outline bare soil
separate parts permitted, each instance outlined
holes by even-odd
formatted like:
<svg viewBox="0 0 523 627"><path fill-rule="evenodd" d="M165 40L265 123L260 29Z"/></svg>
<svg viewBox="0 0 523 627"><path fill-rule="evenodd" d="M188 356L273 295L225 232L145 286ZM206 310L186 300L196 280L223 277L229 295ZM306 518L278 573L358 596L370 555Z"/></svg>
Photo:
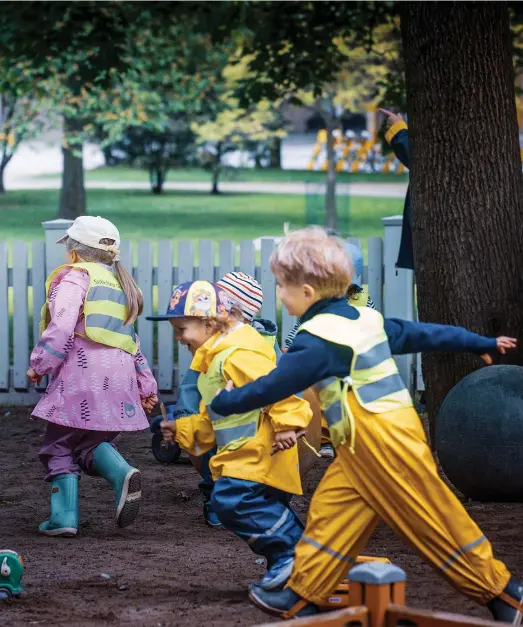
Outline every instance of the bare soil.
<svg viewBox="0 0 523 627"><path fill-rule="evenodd" d="M247 584L262 577L264 567L244 543L228 532L212 530L204 524L196 471L187 462L164 466L156 462L150 450L150 433L121 436L119 447L128 460L142 470L144 487L141 513L135 524L122 531L115 526L113 494L103 480L86 477L80 481L80 517L83 525L78 536L70 539L55 539L38 536L37 525L48 517L49 487L43 480L43 470L38 459L38 450L45 425L42 421L29 421L29 409L0 407L0 547L18 551L25 558L24 593L21 598L0 604L0 626L42 625L86 627L116 625L152 627L185 626L189 627L242 625L248 626L271 622L269 618L248 603ZM408 572L408 605L429 609L459 612L489 619L487 610L466 599L446 583L399 538L382 524L371 538L365 554L386 556ZM467 503L468 510L493 543L496 554L516 575L523 576L523 504L489 504ZM295 508L305 518L310 497L328 462L323 459L307 478L304 497L296 499Z"/></svg>

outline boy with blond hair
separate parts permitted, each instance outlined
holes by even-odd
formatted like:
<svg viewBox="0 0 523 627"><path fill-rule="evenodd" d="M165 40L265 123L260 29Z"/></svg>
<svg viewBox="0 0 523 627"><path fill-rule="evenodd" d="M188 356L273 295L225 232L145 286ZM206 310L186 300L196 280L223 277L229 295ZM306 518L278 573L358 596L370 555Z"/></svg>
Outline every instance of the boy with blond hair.
<svg viewBox="0 0 523 627"><path fill-rule="evenodd" d="M290 314L302 317L303 323L291 348L271 373L239 389L223 391L212 401L211 410L225 416L266 406L315 384L337 455L321 481L311 503L306 529L296 547L294 568L286 589L270 593L257 586L250 587L250 599L265 612L284 617L315 615L366 544L381 518L402 537L431 565L470 598L487 605L496 620L515 622L522 616L523 585L511 576L505 565L494 558L491 545L451 491L440 478L421 423L391 355L426 350L466 350L480 354L487 363L493 363L489 353L515 347L515 339L504 337L489 339L456 327L384 319L379 313L368 308L354 308L344 298L353 270L341 243L315 227L293 233L281 242L270 261L277 279L280 298Z"/></svg>

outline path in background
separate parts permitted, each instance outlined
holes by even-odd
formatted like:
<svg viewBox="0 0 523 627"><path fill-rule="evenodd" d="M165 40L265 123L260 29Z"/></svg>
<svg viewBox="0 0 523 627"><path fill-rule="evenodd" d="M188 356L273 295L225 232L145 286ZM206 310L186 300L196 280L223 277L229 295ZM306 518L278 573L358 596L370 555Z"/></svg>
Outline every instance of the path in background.
<svg viewBox="0 0 523 627"><path fill-rule="evenodd" d="M307 188L305 183L284 183L224 182L220 184L220 191L227 193L285 194L298 195L305 195ZM341 195L396 198L404 198L407 188L407 183L340 183L337 187L337 194ZM7 190L42 189L60 189L60 179L44 179L19 178L6 182ZM140 189L149 190L150 186L148 182L89 181L84 184L87 189L101 189L124 190ZM193 191L209 191L210 183L189 182L185 183L165 182L164 190ZM322 183L315 183L315 193L319 193Z"/></svg>

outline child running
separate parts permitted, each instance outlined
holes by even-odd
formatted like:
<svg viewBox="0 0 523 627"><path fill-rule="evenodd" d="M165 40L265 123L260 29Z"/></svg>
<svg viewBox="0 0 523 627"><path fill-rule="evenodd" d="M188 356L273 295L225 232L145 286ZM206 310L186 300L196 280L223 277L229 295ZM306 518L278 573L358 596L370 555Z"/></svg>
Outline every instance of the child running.
<svg viewBox="0 0 523 627"><path fill-rule="evenodd" d="M360 249L353 244L345 242L344 245L345 250L352 263L354 273L351 284L348 289L345 296L350 304L355 307L359 307L366 306L375 309L374 303L362 285L363 279L363 257ZM319 450L321 457L326 458L334 458L334 451L331 441L327 422L324 416L322 416L321 429L321 446ZM301 325L301 318L298 318L297 322L289 334L285 343L285 353L291 345ZM334 232L329 233L329 236L335 236Z"/></svg>
<svg viewBox="0 0 523 627"><path fill-rule="evenodd" d="M263 304L263 291L261 285L250 275L240 272L230 272L217 282L217 286L239 304L243 318L243 322L252 326L264 337L275 350L277 360L281 354L276 337L277 333L277 326L270 320L255 318ZM197 384L199 373L189 368L178 390L176 403L166 408L170 420L199 413L199 409L201 398ZM206 524L215 529L223 529L221 522L212 508L211 497L214 484L209 464L211 457L217 452L215 447L208 452L201 456L201 471L202 479L198 486L204 498L203 513ZM175 328L174 318L170 317L169 307L165 316L151 316L146 319L155 321L170 320ZM161 415L151 422L151 431L155 433L160 431L160 424L163 419Z"/></svg>
<svg viewBox="0 0 523 627"><path fill-rule="evenodd" d="M116 226L101 217L83 216L76 219L60 242L65 243L67 263L52 272L46 283L46 303L42 311L41 338L32 353L27 376L34 382L39 382L44 375L52 376L46 392L31 414L48 422L45 438L39 456L47 472L45 480L51 483L51 511L49 520L40 525L39 532L49 536L74 536L78 530L78 482L80 474L99 475L108 481L116 495L116 522L121 528L131 524L137 517L141 495L141 476L139 471L128 464L116 450L114 441L120 431L139 431L149 427L144 411L150 412L157 401L157 386L146 360L139 350L139 340L132 325L142 310L142 295L135 282L119 261L120 236Z"/></svg>
<svg viewBox="0 0 523 627"><path fill-rule="evenodd" d="M192 455L200 456L217 446L217 451L210 461L214 485L210 504L223 525L249 544L250 549L267 559L267 572L260 583L265 589L274 589L286 581L291 572L295 545L302 533L303 525L289 505L292 494L302 494L296 443L297 433L307 427L312 415L309 404L296 396L281 400L264 410L256 410L225 418L208 409L216 393L229 381L242 385L270 372L275 366L275 350L252 326L245 324L239 307L224 290L203 280L178 286L172 296L169 315L176 330L176 339L190 348L194 354L191 369L199 373L198 389L202 399L198 414L162 422L162 434L167 441L174 440ZM280 451L271 456L273 448Z"/></svg>
<svg viewBox="0 0 523 627"><path fill-rule="evenodd" d="M391 354L430 350L467 350L479 354L490 364L493 351L503 353L517 344L513 338L485 338L456 327L385 320L375 310L351 307L344 297L353 273L342 244L315 227L292 233L280 243L271 260L281 300L291 314L302 317L302 325L289 352L281 358L276 370L241 389L223 392L212 402L210 410L224 416L268 405L315 384L337 454L320 483L311 502L306 529L297 547L293 572L285 590L269 592L254 584L249 598L264 611L283 617L311 615L317 613L367 542L381 518L402 536L423 558L467 596L487 606L496 620L518 623L522 611L523 585L511 576L505 565L493 557L492 546L439 475L420 421Z"/></svg>

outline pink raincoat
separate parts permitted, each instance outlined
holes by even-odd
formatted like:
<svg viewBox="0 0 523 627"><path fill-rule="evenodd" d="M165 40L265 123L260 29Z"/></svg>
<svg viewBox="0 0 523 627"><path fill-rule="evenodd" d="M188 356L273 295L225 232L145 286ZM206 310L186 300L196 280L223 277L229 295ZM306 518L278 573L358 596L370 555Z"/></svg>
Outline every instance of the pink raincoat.
<svg viewBox="0 0 523 627"><path fill-rule="evenodd" d="M40 375L51 375L51 381L44 395L33 411L33 416L64 426L95 431L134 431L146 429L149 425L140 399L157 393L157 384L145 358L139 350L133 355L119 349L106 346L78 336L74 332L85 332L83 306L89 284L89 275L86 271L66 268L55 277L51 286L49 302L51 321L33 351L30 360L32 368Z"/></svg>

